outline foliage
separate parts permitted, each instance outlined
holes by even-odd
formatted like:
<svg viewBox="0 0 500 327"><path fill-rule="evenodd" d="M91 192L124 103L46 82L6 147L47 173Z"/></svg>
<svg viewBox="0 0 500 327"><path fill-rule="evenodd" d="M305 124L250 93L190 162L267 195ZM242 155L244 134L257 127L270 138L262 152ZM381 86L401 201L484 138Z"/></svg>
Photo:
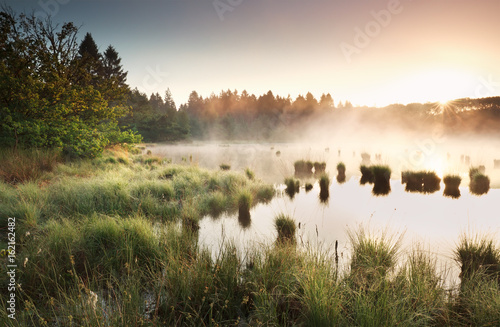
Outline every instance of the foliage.
<svg viewBox="0 0 500 327"><path fill-rule="evenodd" d="M79 50L77 44L78 29L71 23L65 23L61 27L55 26L49 19L43 20L23 14L18 16L8 9L0 12L0 26L2 30L0 72L0 147L15 147L62 148L64 153L73 157L96 157L110 142L107 133L102 130L112 130L116 141L120 132L116 126L110 129L110 125L126 112L122 95L128 90L124 84L110 84L111 76L107 79L100 75L100 54L87 55L85 51L91 51L92 45L86 47L84 43L92 43L91 35L87 36ZM118 57L113 68L120 69ZM127 135L129 140L138 140ZM109 126L103 129L102 124Z"/></svg>

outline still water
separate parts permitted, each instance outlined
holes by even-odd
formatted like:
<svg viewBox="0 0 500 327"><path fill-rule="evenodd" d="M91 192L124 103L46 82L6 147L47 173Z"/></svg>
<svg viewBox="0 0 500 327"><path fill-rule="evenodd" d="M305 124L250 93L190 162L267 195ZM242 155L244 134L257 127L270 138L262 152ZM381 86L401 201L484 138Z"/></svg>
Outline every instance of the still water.
<svg viewBox="0 0 500 327"><path fill-rule="evenodd" d="M298 226L298 242L329 250L337 240L342 264L349 265L349 244L347 238L347 230L357 230L360 225L380 236L384 231L396 236L403 234L403 254L418 246L434 255L440 268L447 271L449 280L456 280L458 272L452 258L454 248L462 234L487 234L497 239L500 235L500 188L500 170L494 167L495 153L490 151L487 156L462 146L457 149L450 148L425 156L422 167L407 167L409 161L404 159L409 150L401 148L384 151L363 148L336 148L326 145L313 147L302 144L205 144L186 145L156 145L149 148L154 154L171 159L175 163L194 164L216 170L221 163L230 164L233 171L243 171L247 166L255 171L257 177L276 186L277 194L273 200L266 204L258 204L251 209L249 222L238 221L238 214L216 217L205 217L200 224L200 244L216 252L222 241L233 240L241 251L259 244L271 244L277 238L273 219L282 212L294 218ZM315 186L307 193L303 187L292 199L284 192L283 179L294 175L293 162L300 159L326 162L330 177L329 198L327 202L320 201L318 183L311 179ZM441 178L448 173L462 175L461 198L455 199L443 196L444 185L441 181L441 189L433 194L410 193L405 191L405 185L401 184L401 170L412 170L428 169L436 171ZM373 196L371 184L360 185L359 166L362 152L370 154L371 163L389 164L393 172L391 176L391 192L385 196ZM468 188L468 170L471 165L484 165L492 187L487 194L480 196L471 195ZM347 168L347 181L340 185L336 180L336 164L343 161Z"/></svg>

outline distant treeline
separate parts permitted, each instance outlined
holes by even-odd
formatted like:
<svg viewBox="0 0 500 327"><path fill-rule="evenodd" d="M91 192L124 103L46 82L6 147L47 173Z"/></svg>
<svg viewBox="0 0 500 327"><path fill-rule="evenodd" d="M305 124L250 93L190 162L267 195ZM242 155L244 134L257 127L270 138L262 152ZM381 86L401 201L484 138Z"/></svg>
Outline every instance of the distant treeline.
<svg viewBox="0 0 500 327"><path fill-rule="evenodd" d="M71 22L58 27L49 20L39 20L34 15L16 14L7 8L0 12L0 147L61 148L66 155L73 157L92 157L100 154L105 146L121 143L176 141L190 139L249 140L295 140L303 130L335 129L341 126L343 131L358 133L361 128L379 128L386 131L395 128L417 131L426 130L438 124L445 127L446 133L455 134L499 133L500 129L500 98L460 99L445 105L434 103L401 105L395 104L383 108L355 107L349 102L335 104L331 94L323 94L318 101L310 92L296 98L276 96L271 91L259 96L247 93L229 90L204 98L194 91L190 94L188 101L177 108L168 89L162 97L158 92L149 96L126 84L127 73L123 68L117 51L110 44L104 52L100 52L91 34L87 33L78 43L78 28Z"/></svg>

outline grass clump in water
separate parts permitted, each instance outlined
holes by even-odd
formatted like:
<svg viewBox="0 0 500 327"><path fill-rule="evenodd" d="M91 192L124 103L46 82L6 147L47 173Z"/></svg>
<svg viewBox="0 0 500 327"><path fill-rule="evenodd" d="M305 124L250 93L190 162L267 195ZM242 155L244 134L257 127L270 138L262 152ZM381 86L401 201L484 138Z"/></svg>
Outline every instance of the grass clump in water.
<svg viewBox="0 0 500 327"><path fill-rule="evenodd" d="M435 172L425 171L411 172L413 171L403 171L402 174L402 183L406 183L405 191L409 192L434 193L440 189L440 184L441 180Z"/></svg>
<svg viewBox="0 0 500 327"><path fill-rule="evenodd" d="M367 183L373 183L374 179L373 171L372 171L371 167L365 165L361 165L360 167L360 171L362 175L360 180L360 184L363 185Z"/></svg>
<svg viewBox="0 0 500 327"><path fill-rule="evenodd" d="M337 165L337 173L338 171L337 178L337 182L340 183L340 184L345 182L346 180L346 176L345 171L346 173L346 167L344 163L343 162L339 162Z"/></svg>
<svg viewBox="0 0 500 327"><path fill-rule="evenodd" d="M326 171L326 163L324 162L314 162L313 167L314 165L314 173L317 177L318 176Z"/></svg>
<svg viewBox="0 0 500 327"><path fill-rule="evenodd" d="M378 195L385 195L389 193L391 189L390 184L391 169L387 166L376 165L371 167L373 174L373 181L374 185L373 190L373 194Z"/></svg>
<svg viewBox="0 0 500 327"><path fill-rule="evenodd" d="M454 198L459 198L461 194L460 191L459 187L461 183L461 177L457 175L448 175L443 178L444 185L445 183L444 195L447 196Z"/></svg>
<svg viewBox="0 0 500 327"><path fill-rule="evenodd" d="M231 169L231 166L228 164L223 163L219 165L219 168L223 171L227 171Z"/></svg>
<svg viewBox="0 0 500 327"><path fill-rule="evenodd" d="M484 175L479 168L471 168L469 172L470 181L469 188L471 193L475 195L482 195L488 193L488 192L490 188L490 180L488 176Z"/></svg>
<svg viewBox="0 0 500 327"><path fill-rule="evenodd" d="M295 175L297 177L311 177L313 174L312 168L313 170L314 165L311 161L299 160L294 163Z"/></svg>
<svg viewBox="0 0 500 327"><path fill-rule="evenodd" d="M248 179L250 180L254 180L255 178L255 174L250 168L246 168L245 171L245 173Z"/></svg>
<svg viewBox="0 0 500 327"><path fill-rule="evenodd" d="M306 183L305 186L305 191L308 192L312 190L313 189L313 185L310 183Z"/></svg>
<svg viewBox="0 0 500 327"><path fill-rule="evenodd" d="M328 200L329 196L329 192L330 180L328 174L324 173L320 176L319 180L320 192L320 199L322 202L326 202Z"/></svg>
<svg viewBox="0 0 500 327"><path fill-rule="evenodd" d="M295 194L299 192L300 190L300 181L293 178L294 177L288 177L290 178L286 178L284 182L286 187L285 190L286 194L292 199L294 198Z"/></svg>
<svg viewBox="0 0 500 327"><path fill-rule="evenodd" d="M237 196L238 208L238 219L240 224L243 228L247 228L249 227L251 223L250 214L250 209L253 203L253 196L251 192L248 190L245 189L241 190Z"/></svg>
<svg viewBox="0 0 500 327"><path fill-rule="evenodd" d="M296 228L295 221L290 217L284 214L279 214L275 219L274 224L278 234L277 241L280 243L295 243L295 236Z"/></svg>

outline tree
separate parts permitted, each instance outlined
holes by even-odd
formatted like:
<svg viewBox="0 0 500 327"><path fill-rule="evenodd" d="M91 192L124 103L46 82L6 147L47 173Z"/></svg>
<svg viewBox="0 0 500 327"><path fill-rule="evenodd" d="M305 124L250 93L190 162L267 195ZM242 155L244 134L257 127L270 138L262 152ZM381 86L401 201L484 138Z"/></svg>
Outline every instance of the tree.
<svg viewBox="0 0 500 327"><path fill-rule="evenodd" d="M0 47L0 140L2 146L47 147L62 147L66 154L76 156L96 156L109 142L106 133L111 132L112 123L120 116L121 112L108 104L99 91L94 88L90 81L75 83L75 64L79 56L92 47L86 46L78 48L76 41L78 30L72 23L65 23L60 27L53 25L50 19L40 20L34 16L16 15L10 10L5 10L0 13L0 28L2 32ZM103 129L101 124L106 124L107 128ZM88 58L93 57L89 51Z"/></svg>

